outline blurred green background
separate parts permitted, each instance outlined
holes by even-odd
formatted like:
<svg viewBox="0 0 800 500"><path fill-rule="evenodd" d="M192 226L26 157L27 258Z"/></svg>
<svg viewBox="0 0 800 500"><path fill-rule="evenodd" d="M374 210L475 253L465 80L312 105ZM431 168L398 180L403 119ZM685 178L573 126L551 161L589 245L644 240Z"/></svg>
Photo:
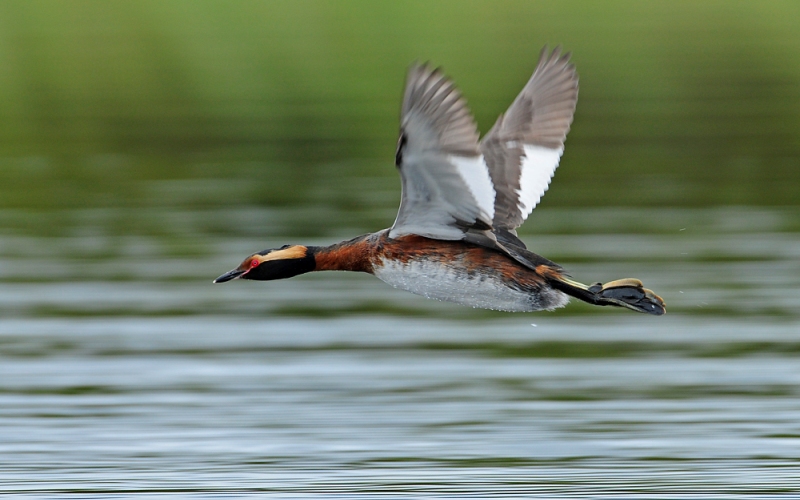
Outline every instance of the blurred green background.
<svg viewBox="0 0 800 500"><path fill-rule="evenodd" d="M572 53L582 82L578 108L562 164L543 206L632 206L794 205L800 202L800 3L793 1L538 2L534 1L453 2L291 1L7 1L0 3L0 209L21 209L35 219L6 215L0 223L6 229L52 234L69 225L56 212L66 208L143 208L307 205L356 214L350 224L371 231L390 225L399 199L399 181L393 167L399 104L406 67L416 58L442 65L463 91L485 133L527 80L543 44L561 45ZM326 220L323 209L293 229L300 233L324 236L338 220ZM108 222L113 231L149 231L126 217ZM224 223L203 230L225 233ZM56 213L36 219L39 209Z"/></svg>

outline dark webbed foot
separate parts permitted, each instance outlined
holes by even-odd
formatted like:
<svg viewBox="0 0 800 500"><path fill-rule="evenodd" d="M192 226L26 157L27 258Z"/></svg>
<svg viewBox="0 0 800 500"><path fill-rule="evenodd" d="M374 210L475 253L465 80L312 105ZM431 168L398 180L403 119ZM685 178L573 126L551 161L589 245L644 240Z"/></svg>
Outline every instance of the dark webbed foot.
<svg viewBox="0 0 800 500"><path fill-rule="evenodd" d="M645 288L640 280L631 278L616 280L604 284L598 283L588 286L573 280L563 275L550 278L549 283L555 288L571 296L592 304L604 306L608 305L622 307L639 312L657 315L665 315L666 309L663 299L650 290Z"/></svg>
<svg viewBox="0 0 800 500"><path fill-rule="evenodd" d="M657 315L664 315L666 311L664 300L650 290L645 288L640 280L631 278L625 279L616 280L603 284L597 283L589 287L589 291L593 293L597 297L598 303L603 304L604 303L624 307L635 311Z"/></svg>

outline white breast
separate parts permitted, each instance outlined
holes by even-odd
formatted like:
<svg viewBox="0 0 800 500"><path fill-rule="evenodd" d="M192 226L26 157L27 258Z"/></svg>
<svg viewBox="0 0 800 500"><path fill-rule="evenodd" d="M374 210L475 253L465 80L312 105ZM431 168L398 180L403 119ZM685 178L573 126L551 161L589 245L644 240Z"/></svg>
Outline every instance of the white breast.
<svg viewBox="0 0 800 500"><path fill-rule="evenodd" d="M477 308L499 310L513 312L526 312L546 309L551 310L566 305L568 297L562 293L547 287L537 292L518 290L508 286L497 276L476 273L471 274L457 268L444 266L440 263L423 260L404 262L385 260L379 265L374 266L374 275L391 286L433 299L457 303Z"/></svg>

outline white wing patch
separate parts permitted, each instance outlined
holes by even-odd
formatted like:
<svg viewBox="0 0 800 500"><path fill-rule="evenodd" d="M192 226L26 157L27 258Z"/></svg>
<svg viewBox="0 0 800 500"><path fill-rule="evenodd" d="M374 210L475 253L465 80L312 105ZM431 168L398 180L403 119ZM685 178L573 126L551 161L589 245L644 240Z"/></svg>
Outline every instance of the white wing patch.
<svg viewBox="0 0 800 500"><path fill-rule="evenodd" d="M447 160L455 166L458 173L464 181L475 199L479 208L487 221L491 221L494 217L495 191L489 174L488 167L482 155L477 157L467 157L450 155Z"/></svg>
<svg viewBox="0 0 800 500"><path fill-rule="evenodd" d="M522 158L519 197L519 206L524 219L528 216L536 206L547 189L558 165L564 148L553 149L540 146L525 144L523 148L526 156Z"/></svg>

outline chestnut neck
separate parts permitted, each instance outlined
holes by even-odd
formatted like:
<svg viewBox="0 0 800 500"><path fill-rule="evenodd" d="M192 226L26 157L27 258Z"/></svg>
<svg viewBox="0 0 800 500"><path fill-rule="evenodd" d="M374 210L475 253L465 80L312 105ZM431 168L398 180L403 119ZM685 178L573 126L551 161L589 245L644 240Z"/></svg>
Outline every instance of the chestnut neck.
<svg viewBox="0 0 800 500"><path fill-rule="evenodd" d="M373 273L373 265L371 257L373 249L366 240L369 235L363 235L353 239L325 247L308 247L310 252L314 257L316 265L313 271L323 271L330 270L364 272Z"/></svg>

